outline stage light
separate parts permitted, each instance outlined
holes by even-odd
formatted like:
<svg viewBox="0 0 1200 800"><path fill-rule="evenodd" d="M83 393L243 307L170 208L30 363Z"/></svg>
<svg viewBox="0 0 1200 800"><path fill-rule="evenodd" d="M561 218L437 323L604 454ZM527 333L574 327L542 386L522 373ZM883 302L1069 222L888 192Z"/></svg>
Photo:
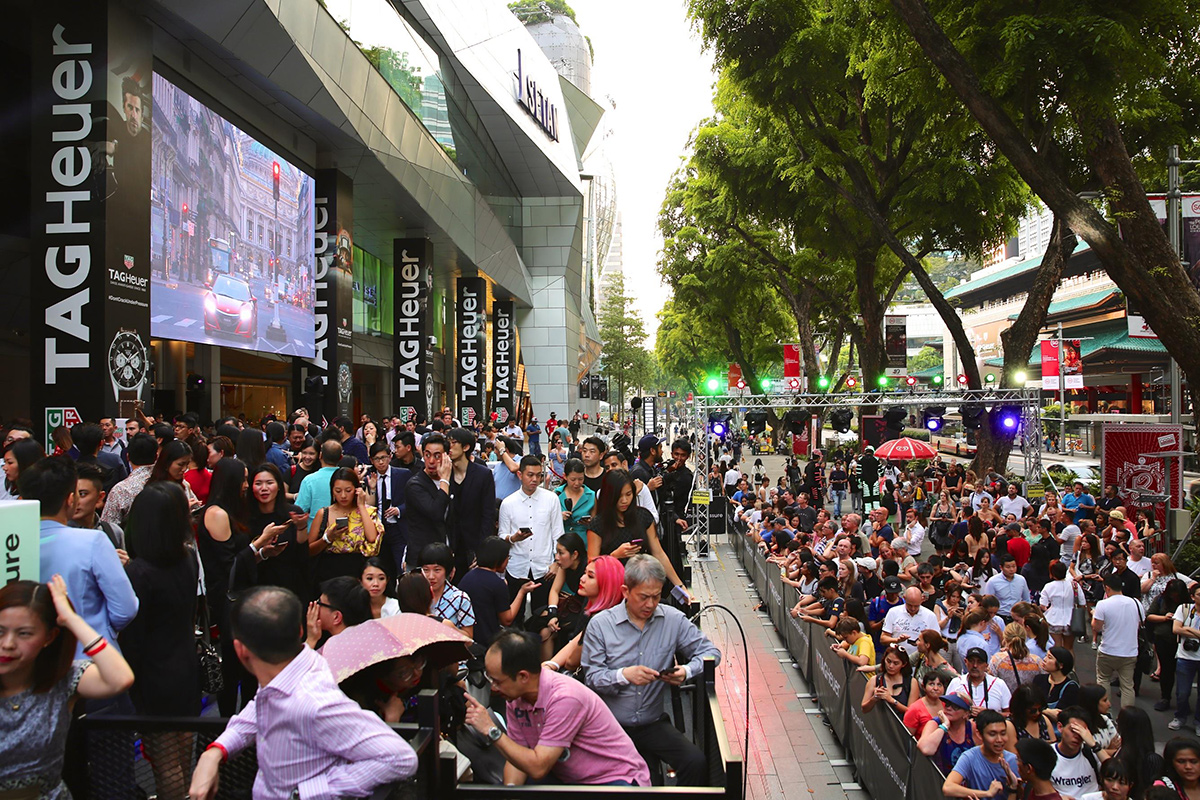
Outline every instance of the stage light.
<svg viewBox="0 0 1200 800"><path fill-rule="evenodd" d="M960 414L962 418L962 423L965 428L974 430L980 428L982 423L981 417L984 411L984 407L978 404L971 403L960 406Z"/></svg>
<svg viewBox="0 0 1200 800"><path fill-rule="evenodd" d="M880 375L877 380L877 385L881 388L886 388L889 383L888 377L884 375Z"/></svg>
<svg viewBox="0 0 1200 800"><path fill-rule="evenodd" d="M718 438L724 438L730 429L730 422L732 418L732 414L728 412L710 412L708 417L709 423L709 431Z"/></svg>
<svg viewBox="0 0 1200 800"><path fill-rule="evenodd" d="M706 384L709 393L715 393L718 391L720 383L716 377L709 377Z"/></svg>
<svg viewBox="0 0 1200 800"><path fill-rule="evenodd" d="M847 387L852 389L857 386L857 379L853 376L848 376L845 383Z"/></svg>
<svg viewBox="0 0 1200 800"><path fill-rule="evenodd" d="M943 383L943 377L940 375L935 375L931 380L934 385L939 386Z"/></svg>
<svg viewBox="0 0 1200 800"><path fill-rule="evenodd" d="M796 408L788 411L784 414L783 421L785 432L795 434L803 433L810 421L811 415L802 408Z"/></svg>
<svg viewBox="0 0 1200 800"><path fill-rule="evenodd" d="M1017 383L1022 385L1026 383L1027 379L1027 373L1024 370L1018 371L1014 374L1014 379Z"/></svg>
<svg viewBox="0 0 1200 800"><path fill-rule="evenodd" d="M883 415L887 428L894 431L899 432L903 430L908 416L906 409L899 407L893 407L885 411Z"/></svg>
<svg viewBox="0 0 1200 800"><path fill-rule="evenodd" d="M994 406L991 411L991 418L993 430L997 436L1003 436L1012 437L1018 431L1020 424L1020 409L1012 406Z"/></svg>
<svg viewBox="0 0 1200 800"><path fill-rule="evenodd" d="M990 373L985 376L984 380L986 384L991 384L995 383L996 379L995 374Z"/></svg>
<svg viewBox="0 0 1200 800"><path fill-rule="evenodd" d="M767 415L766 411L760 410L747 411L744 418L747 432L748 435L755 436L760 435L765 432L767 420Z"/></svg>
<svg viewBox="0 0 1200 800"><path fill-rule="evenodd" d="M917 379L913 376L906 376L905 381L906 385L911 388L916 385Z"/></svg>
<svg viewBox="0 0 1200 800"><path fill-rule="evenodd" d="M817 383L819 389L824 390L828 389L830 382L828 377L824 376L820 376Z"/></svg>
<svg viewBox="0 0 1200 800"><path fill-rule="evenodd" d="M734 387L740 390L744 390L746 387L746 382L742 379L738 379Z"/></svg>
<svg viewBox="0 0 1200 800"><path fill-rule="evenodd" d="M965 386L968 382L968 377L964 374L959 374L957 377L957 381L959 385L963 385Z"/></svg>
<svg viewBox="0 0 1200 800"><path fill-rule="evenodd" d="M849 432L853 418L853 410L849 408L837 408L832 411L830 417L831 424L836 431L840 433L845 433Z"/></svg>
<svg viewBox="0 0 1200 800"><path fill-rule="evenodd" d="M771 380L766 378L761 380L760 384L763 391L769 391L771 387Z"/></svg>
<svg viewBox="0 0 1200 800"><path fill-rule="evenodd" d="M930 431L937 431L941 429L943 425L943 417L946 412L946 408L938 406L930 406L922 410L923 427Z"/></svg>
<svg viewBox="0 0 1200 800"><path fill-rule="evenodd" d="M793 391L798 391L800 387L800 382L798 378L793 377L793 378L788 379L788 388Z"/></svg>

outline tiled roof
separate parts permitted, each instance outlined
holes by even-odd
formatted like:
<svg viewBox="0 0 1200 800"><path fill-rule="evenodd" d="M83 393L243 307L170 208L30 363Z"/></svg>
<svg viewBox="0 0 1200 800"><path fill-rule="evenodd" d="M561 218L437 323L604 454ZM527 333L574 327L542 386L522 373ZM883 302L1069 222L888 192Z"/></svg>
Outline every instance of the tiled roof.
<svg viewBox="0 0 1200 800"><path fill-rule="evenodd" d="M1025 260L991 274L961 284L946 291L944 295L947 299L951 299L1038 268L1042 261L1042 255ZM1088 249L1087 243L1080 239L1072 255Z"/></svg>

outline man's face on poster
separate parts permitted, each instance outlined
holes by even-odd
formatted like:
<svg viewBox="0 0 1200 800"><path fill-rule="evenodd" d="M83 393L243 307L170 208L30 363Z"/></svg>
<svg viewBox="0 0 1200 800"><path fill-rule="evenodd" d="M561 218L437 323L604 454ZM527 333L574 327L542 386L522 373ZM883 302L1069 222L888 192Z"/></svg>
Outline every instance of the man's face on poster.
<svg viewBox="0 0 1200 800"><path fill-rule="evenodd" d="M143 118L143 113L142 100L140 96L130 93L125 93L123 97L123 111L125 116L127 129L131 136L137 136L141 130Z"/></svg>

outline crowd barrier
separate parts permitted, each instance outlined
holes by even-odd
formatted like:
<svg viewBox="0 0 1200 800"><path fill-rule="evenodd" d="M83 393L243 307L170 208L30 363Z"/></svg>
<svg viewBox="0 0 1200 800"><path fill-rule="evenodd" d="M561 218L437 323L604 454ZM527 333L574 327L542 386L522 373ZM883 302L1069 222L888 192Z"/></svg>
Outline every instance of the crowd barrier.
<svg viewBox="0 0 1200 800"><path fill-rule="evenodd" d="M675 800L743 800L744 788L743 761L731 745L724 723L716 691L715 660L706 658L704 671L691 686L685 684L686 695L690 698L690 712L685 719L675 720L689 728L692 738L705 754L709 768L709 787L630 787L535 785L518 787L475 784L458 784L453 791L439 796L461 800L549 800L568 788L573 800L607 800L612 797ZM444 756L442 786L454 786L455 761Z"/></svg>
<svg viewBox="0 0 1200 800"><path fill-rule="evenodd" d="M729 525L728 541L757 591L771 620L784 639L788 651L805 680L813 689L816 699L853 766L857 780L872 797L918 800L941 797L945 777L934 763L917 749L916 742L890 707L877 706L872 712L863 714L860 703L868 680L847 662L833 653L823 627L793 618L789 613L797 598L791 588L783 583L779 568L768 561L749 539Z"/></svg>
<svg viewBox="0 0 1200 800"><path fill-rule="evenodd" d="M225 728L228 719L211 717L182 718L89 714L78 718L80 746L85 752L86 772L69 786L77 800L134 800L147 797L186 798L196 759ZM402 800L442 796L439 751L440 731L437 693L427 689L419 694L416 723L392 724L392 728L405 738L417 753L419 762L416 776L408 781L380 786L370 800ZM255 776L258 768L255 749L249 747L221 766L217 800L250 800ZM187 765L159 786L152 763L155 757L165 761L173 754Z"/></svg>

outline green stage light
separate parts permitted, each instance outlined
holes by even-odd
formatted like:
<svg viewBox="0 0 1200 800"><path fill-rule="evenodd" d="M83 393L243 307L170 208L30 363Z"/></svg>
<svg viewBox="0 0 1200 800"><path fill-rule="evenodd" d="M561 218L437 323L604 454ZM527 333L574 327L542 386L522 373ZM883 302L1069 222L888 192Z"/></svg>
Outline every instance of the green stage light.
<svg viewBox="0 0 1200 800"><path fill-rule="evenodd" d="M996 376L993 374L987 374L985 377L985 382L989 384L996 382Z"/></svg>
<svg viewBox="0 0 1200 800"><path fill-rule="evenodd" d="M878 377L877 382L878 386L882 388L886 388L889 384L889 380L887 376L883 375Z"/></svg>
<svg viewBox="0 0 1200 800"><path fill-rule="evenodd" d="M935 385L941 385L943 381L942 375L934 375L931 382Z"/></svg>
<svg viewBox="0 0 1200 800"><path fill-rule="evenodd" d="M716 393L718 390L720 385L719 380L715 377L711 377L706 381L707 388L710 393Z"/></svg>
<svg viewBox="0 0 1200 800"><path fill-rule="evenodd" d="M761 388L765 391L769 391L771 387L771 380L765 378L761 380Z"/></svg>
<svg viewBox="0 0 1200 800"><path fill-rule="evenodd" d="M820 376L818 382L818 387L823 390L828 388L830 384L829 378L825 376Z"/></svg>

